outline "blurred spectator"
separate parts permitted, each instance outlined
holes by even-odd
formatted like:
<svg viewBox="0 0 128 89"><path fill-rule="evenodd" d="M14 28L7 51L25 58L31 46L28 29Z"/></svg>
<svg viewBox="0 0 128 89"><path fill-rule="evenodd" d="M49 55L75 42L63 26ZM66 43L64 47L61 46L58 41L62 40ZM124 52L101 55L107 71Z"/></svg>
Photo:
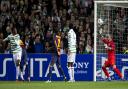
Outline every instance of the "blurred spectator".
<svg viewBox="0 0 128 89"><path fill-rule="evenodd" d="M44 51L44 46L41 40L41 37L38 33L35 37L34 43L34 47L35 53L43 53Z"/></svg>
<svg viewBox="0 0 128 89"><path fill-rule="evenodd" d="M3 33L0 33L0 53L4 53L4 48L3 37Z"/></svg>
<svg viewBox="0 0 128 89"><path fill-rule="evenodd" d="M49 42L45 42L45 53L50 53L50 46Z"/></svg>
<svg viewBox="0 0 128 89"><path fill-rule="evenodd" d="M78 49L77 52L82 53L84 53L85 49L85 46L87 46L87 37L88 33L90 36L89 38L91 42L89 43L93 44L93 39L92 41L93 35L93 25L90 24L94 24L89 21L92 19L90 16L93 16L93 0L3 0L1 1L0 14L0 32L3 33L3 38L10 34L10 28L11 30L13 23L14 25L15 23L18 30L19 35L20 33L21 38L24 37L24 42L25 40L27 52L32 53L41 53L45 51L46 52L50 52L51 49L50 49L52 42L52 38L54 34L57 30L61 31L62 41L63 44L62 49L64 53L67 51L67 32L69 28L69 23L73 23L73 27L76 33L77 37L77 44ZM93 50L93 46L89 44L91 47ZM48 47L49 48L44 48L44 47ZM7 47L7 45L4 46ZM43 44L42 42L43 40Z"/></svg>
<svg viewBox="0 0 128 89"><path fill-rule="evenodd" d="M122 50L123 50L123 54L128 54L128 49L125 47L123 47Z"/></svg>
<svg viewBox="0 0 128 89"><path fill-rule="evenodd" d="M87 39L87 44L85 48L85 53L89 53L87 54L92 53L93 53L92 43L90 42L92 42L91 39Z"/></svg>

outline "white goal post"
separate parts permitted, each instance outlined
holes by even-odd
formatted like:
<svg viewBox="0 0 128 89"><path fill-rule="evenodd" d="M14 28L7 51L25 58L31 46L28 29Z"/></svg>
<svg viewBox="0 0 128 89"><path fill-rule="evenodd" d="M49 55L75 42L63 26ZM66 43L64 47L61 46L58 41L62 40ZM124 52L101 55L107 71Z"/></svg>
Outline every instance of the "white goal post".
<svg viewBox="0 0 128 89"><path fill-rule="evenodd" d="M97 39L98 41L97 35L101 33L103 33L98 31L100 27L98 25L98 20L100 17L98 13L100 12L98 11L99 5L103 5L105 8L106 6L109 11L111 8L111 7L118 8L118 7L121 8L128 8L128 1L124 0L126 1L121 0L123 1L110 1L106 0L108 1L94 1L94 79L92 80L96 81L97 79L96 80L97 72ZM109 18L107 18L108 23L107 21L106 24L107 27L105 28L109 29L107 31L108 34L112 32L108 31L110 30L110 27L108 27L112 24L109 23ZM108 10L107 15L106 17L110 17L111 14L110 14ZM106 21L104 18L104 23ZM124 27L125 22L123 25ZM114 11L113 14L115 14ZM102 28L104 29L103 26Z"/></svg>

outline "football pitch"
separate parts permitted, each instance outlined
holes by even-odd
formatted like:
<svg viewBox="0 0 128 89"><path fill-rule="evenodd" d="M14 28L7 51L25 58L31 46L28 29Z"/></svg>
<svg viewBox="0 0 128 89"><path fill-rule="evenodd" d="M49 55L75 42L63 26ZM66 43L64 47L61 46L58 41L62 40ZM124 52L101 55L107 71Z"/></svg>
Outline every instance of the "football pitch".
<svg viewBox="0 0 128 89"><path fill-rule="evenodd" d="M107 82L103 81L97 82L76 82L72 83L66 82L54 82L56 81L49 83L38 81L32 82L34 81L30 82L22 82L6 81L0 81L0 89L128 89L128 81L115 81Z"/></svg>

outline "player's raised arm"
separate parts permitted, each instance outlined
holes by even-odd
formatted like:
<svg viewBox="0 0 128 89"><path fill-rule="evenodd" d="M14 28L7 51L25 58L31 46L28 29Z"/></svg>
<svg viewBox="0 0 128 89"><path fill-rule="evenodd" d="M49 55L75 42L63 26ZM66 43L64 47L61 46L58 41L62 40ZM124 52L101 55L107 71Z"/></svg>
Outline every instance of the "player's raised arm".
<svg viewBox="0 0 128 89"><path fill-rule="evenodd" d="M113 40L111 35L109 34L108 33L107 37L101 37L101 40L106 44L108 44Z"/></svg>
<svg viewBox="0 0 128 89"><path fill-rule="evenodd" d="M97 37L101 40L104 38L103 33L103 28L100 28L99 30L99 34L97 34Z"/></svg>
<svg viewBox="0 0 128 89"><path fill-rule="evenodd" d="M102 36L101 40L106 44L110 43L109 42L108 38L103 38Z"/></svg>

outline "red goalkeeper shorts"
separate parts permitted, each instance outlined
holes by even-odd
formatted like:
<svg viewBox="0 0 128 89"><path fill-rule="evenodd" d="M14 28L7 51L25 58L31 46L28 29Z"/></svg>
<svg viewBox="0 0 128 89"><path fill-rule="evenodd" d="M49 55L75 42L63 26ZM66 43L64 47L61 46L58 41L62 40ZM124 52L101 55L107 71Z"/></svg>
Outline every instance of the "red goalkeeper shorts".
<svg viewBox="0 0 128 89"><path fill-rule="evenodd" d="M115 58L111 58L113 59L107 59L109 60L105 61L105 66L107 67L115 65Z"/></svg>

